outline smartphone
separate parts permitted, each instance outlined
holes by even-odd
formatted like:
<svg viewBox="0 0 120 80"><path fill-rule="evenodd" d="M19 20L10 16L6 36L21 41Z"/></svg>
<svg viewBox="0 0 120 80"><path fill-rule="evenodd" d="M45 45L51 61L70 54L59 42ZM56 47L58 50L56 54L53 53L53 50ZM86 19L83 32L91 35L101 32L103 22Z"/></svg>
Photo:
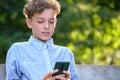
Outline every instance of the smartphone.
<svg viewBox="0 0 120 80"><path fill-rule="evenodd" d="M56 69L60 70L58 72L52 75L53 76L54 76L58 75L63 74L63 70L67 71L69 67L70 62L56 62L55 64L54 71Z"/></svg>

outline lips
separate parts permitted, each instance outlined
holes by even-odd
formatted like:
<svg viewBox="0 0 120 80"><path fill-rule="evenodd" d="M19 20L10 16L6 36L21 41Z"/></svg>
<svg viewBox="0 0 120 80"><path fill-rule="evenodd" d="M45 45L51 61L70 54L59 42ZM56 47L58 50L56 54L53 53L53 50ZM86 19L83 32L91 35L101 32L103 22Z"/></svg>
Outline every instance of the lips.
<svg viewBox="0 0 120 80"><path fill-rule="evenodd" d="M41 33L45 36L49 36L50 33L48 32L43 32Z"/></svg>

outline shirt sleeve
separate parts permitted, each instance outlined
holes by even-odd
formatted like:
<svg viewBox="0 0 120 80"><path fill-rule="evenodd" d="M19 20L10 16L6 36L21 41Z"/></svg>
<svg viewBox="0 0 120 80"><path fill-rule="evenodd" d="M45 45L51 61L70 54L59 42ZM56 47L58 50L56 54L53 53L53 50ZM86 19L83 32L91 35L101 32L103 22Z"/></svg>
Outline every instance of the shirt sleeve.
<svg viewBox="0 0 120 80"><path fill-rule="evenodd" d="M6 80L20 80L20 76L21 76L20 70L18 66L18 63L16 59L18 58L16 55L18 51L15 45L12 45L8 51L7 53L6 62Z"/></svg>
<svg viewBox="0 0 120 80"><path fill-rule="evenodd" d="M70 70L71 80L80 80L78 77L76 67L74 56L74 55L70 50L71 55L70 60Z"/></svg>

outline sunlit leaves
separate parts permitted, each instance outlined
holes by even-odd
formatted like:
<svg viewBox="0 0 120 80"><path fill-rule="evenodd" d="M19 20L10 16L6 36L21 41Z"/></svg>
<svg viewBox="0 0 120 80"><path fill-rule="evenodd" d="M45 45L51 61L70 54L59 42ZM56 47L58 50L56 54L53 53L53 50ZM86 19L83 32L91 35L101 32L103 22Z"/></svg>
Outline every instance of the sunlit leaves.
<svg viewBox="0 0 120 80"><path fill-rule="evenodd" d="M120 44L120 38L119 40L120 34L120 24L119 15L116 15L116 12L112 11L108 8L93 4L92 2L90 3L86 1L86 3L81 1L79 1L75 4L76 3L71 4L63 16L62 19L65 23L65 19L67 24L66 28L62 28L66 31L68 31L65 33L68 33L66 37L68 37L68 42L67 46L73 51L75 55L75 59L77 63L88 64L86 63L99 64L116 64L117 61L115 56L116 54L115 50L119 50ZM69 33L69 37L68 35ZM117 64L118 66L118 63Z"/></svg>
<svg viewBox="0 0 120 80"><path fill-rule="evenodd" d="M100 24L102 20L100 16L97 14L93 14L93 19L94 23L93 21L95 27L99 27Z"/></svg>

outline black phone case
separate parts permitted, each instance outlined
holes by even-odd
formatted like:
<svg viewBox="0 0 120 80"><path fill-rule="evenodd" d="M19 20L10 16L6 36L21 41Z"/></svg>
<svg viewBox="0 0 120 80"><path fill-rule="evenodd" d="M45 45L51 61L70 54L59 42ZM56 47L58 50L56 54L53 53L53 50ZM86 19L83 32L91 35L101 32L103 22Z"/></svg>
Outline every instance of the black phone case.
<svg viewBox="0 0 120 80"><path fill-rule="evenodd" d="M66 70L67 71L69 67L69 64L71 63L67 62L56 62L54 69L58 69L59 71L51 76L55 76L58 75L63 74L63 70Z"/></svg>

